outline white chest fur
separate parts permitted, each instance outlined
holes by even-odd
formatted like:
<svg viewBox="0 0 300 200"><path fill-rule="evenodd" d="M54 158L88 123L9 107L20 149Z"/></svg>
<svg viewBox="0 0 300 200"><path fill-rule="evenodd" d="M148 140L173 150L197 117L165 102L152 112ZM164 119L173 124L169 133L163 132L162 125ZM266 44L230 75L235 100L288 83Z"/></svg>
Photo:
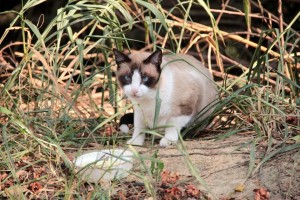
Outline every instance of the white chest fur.
<svg viewBox="0 0 300 200"><path fill-rule="evenodd" d="M149 91L147 95L145 95L143 99L130 99L138 105L133 106L135 110L140 110L134 114L142 115L139 117L143 118L145 123L148 128L154 128L154 122L157 121L157 126L166 125L167 120L172 113L172 107L171 107L173 99L172 100L173 86L173 75L169 71L166 67L162 72L160 79L158 91L153 89ZM157 112L157 116L155 116L155 112ZM157 117L157 119L154 118Z"/></svg>

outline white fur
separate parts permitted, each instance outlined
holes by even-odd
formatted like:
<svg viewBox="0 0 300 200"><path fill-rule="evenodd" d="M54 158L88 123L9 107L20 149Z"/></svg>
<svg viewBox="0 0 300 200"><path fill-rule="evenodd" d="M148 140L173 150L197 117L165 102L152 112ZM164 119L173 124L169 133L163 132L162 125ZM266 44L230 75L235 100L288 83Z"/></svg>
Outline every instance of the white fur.
<svg viewBox="0 0 300 200"><path fill-rule="evenodd" d="M184 59L189 62L194 66L201 65L201 63L192 57L184 55L178 57L174 56L163 57L163 61L161 65L163 67L158 85L159 90L149 88L141 83L141 76L137 70L133 72L132 83L123 87L124 92L134 104L134 130L132 138L126 142L127 144L138 145L140 146L144 144L145 134L144 132L146 128L154 128L154 119L156 103L156 97L158 90L161 101L158 122L157 126L171 126L166 128L165 129L165 135L160 141L160 146L164 147L169 145L174 144L178 141L180 130L193 119L193 117L197 111L193 112L190 116L185 115L173 116L174 109L171 105L178 105L176 101L178 95L185 95L183 94L191 95L191 98L201 95L200 103L196 109L203 108L216 98L217 91L216 90L211 76L207 69L202 66L196 69L184 62L174 62L167 64L169 62L179 58ZM201 93L193 94L189 89L190 83L197 84L195 88L200 89ZM151 54L135 55L135 58L142 59L141 57L145 58ZM173 87L177 84L179 86L183 86L180 91ZM210 114L209 112L202 117L206 117ZM183 81L181 83L177 81Z"/></svg>
<svg viewBox="0 0 300 200"><path fill-rule="evenodd" d="M126 124L122 124L119 128L122 133L128 133L129 132L129 128Z"/></svg>
<svg viewBox="0 0 300 200"><path fill-rule="evenodd" d="M138 105L134 105L134 130L133 135L131 139L127 141L127 145L128 144L134 145L141 146L144 144L145 135L146 134L142 132L145 130L146 126L145 124L143 115L141 110L139 106Z"/></svg>
<svg viewBox="0 0 300 200"><path fill-rule="evenodd" d="M173 75L169 70L171 69L165 68L165 73L161 75L160 79L159 96L162 101L161 103L159 117L157 126L168 125L177 125L171 128L165 128L165 137L161 138L160 146L164 146L164 147L177 142L178 140L178 131L191 119L186 120L186 116L183 116L183 118L169 119L171 112L170 101L172 101L173 81ZM142 96L137 96L129 95L130 101L138 103L134 107L134 132L132 138L126 144L138 145L140 146L144 144L145 134L141 133L146 127L153 128L154 119L155 111L157 90L151 89L141 84L140 88L146 87L148 91L144 89L140 89ZM183 119L183 121L179 123L180 119Z"/></svg>
<svg viewBox="0 0 300 200"><path fill-rule="evenodd" d="M176 144L178 140L181 128L182 128L191 120L191 116L182 116L178 117L174 117L170 119L167 123L167 126L172 126L165 129L165 135L160 141L160 146L165 147L174 144Z"/></svg>
<svg viewBox="0 0 300 200"><path fill-rule="evenodd" d="M131 98L135 98L137 99L142 97L149 92L149 88L146 86L142 84L140 84L141 82L141 76L137 69L135 70L132 77L132 83L128 85L124 86L124 92L127 96Z"/></svg>

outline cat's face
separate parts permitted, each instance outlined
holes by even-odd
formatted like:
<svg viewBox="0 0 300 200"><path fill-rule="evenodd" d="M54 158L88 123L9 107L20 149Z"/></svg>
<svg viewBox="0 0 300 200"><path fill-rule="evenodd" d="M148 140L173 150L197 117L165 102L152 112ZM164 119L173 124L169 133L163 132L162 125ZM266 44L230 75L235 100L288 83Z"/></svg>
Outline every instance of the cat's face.
<svg viewBox="0 0 300 200"><path fill-rule="evenodd" d="M160 49L151 54L147 54L143 53L139 54L138 53L129 55L124 54L114 48L113 52L114 52L116 62L118 66L116 75L118 80L119 85L123 90L126 95L132 98L137 99L142 99L148 95L157 88L157 84L160 76L161 70L160 66L162 61L162 53Z"/></svg>

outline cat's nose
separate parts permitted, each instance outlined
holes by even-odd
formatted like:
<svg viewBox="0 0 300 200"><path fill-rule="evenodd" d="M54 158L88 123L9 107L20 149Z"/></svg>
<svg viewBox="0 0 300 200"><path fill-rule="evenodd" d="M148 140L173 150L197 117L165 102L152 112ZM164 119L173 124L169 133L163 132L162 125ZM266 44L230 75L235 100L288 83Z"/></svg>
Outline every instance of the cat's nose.
<svg viewBox="0 0 300 200"><path fill-rule="evenodd" d="M133 90L132 88L132 94L133 96L137 96L138 91L135 87Z"/></svg>

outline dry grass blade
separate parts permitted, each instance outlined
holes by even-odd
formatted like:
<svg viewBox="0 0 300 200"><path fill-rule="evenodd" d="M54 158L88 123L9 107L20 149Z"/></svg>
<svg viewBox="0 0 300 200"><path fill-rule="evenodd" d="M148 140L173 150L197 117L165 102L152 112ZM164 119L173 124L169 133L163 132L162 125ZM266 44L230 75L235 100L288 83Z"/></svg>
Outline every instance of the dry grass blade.
<svg viewBox="0 0 300 200"><path fill-rule="evenodd" d="M237 2L227 0L223 2L198 0L161 2L136 0L132 1L87 1L81 0L60 2L60 1L30 0L20 5L20 11L3 11L1 17L16 14L2 34L0 41L0 123L0 154L3 158L0 162L0 197L19 197L25 199L118 199L118 193L123 199L160 198L177 195L181 183L165 189L159 183L162 178L160 173L165 166L158 153L148 156L147 154L156 148L154 139L162 135L159 129L145 131L152 136L152 147L144 150L130 146L136 157L135 171L130 174L136 182L114 181L109 183L93 184L85 183L77 177L72 165L73 158L85 151L113 148L128 148L125 143L129 135L121 135L117 130L117 123L120 117L132 108L132 104L118 91L115 76L116 67L111 50L117 48L129 52L137 50L141 51L151 51L160 48L167 52L175 52L193 55L201 60L213 74L220 92L220 99L212 115L203 121L192 124L187 130L195 133L196 141L200 135L200 142L209 140L215 144L237 137L251 136L251 139L237 148L249 148L244 152L249 158L244 163L250 162L243 180L250 181L275 158L279 159L288 152L292 154L300 149L298 141L300 123L299 114L300 99L299 36L297 20L299 20L300 12L288 17L285 11L286 2L279 0L277 8L272 10L265 2L248 0ZM220 198L213 184L205 182L209 176L204 176L206 168L200 170L191 158L193 154L186 145L191 141L182 141L176 148L180 155L173 157L172 163L186 165L195 182L189 188L197 193L197 199ZM43 6L47 7L49 2L56 7L43 18L43 24L35 14ZM161 98L157 96L155 115L159 115ZM209 124L213 120L204 133L208 132L208 138L198 131ZM197 191L195 185L203 186L205 191ZM181 198L189 197L182 189ZM212 104L199 113L199 117L208 109ZM185 163L180 163L181 155ZM171 149L166 149L161 150L167 152ZM154 124L158 124L157 117Z"/></svg>

